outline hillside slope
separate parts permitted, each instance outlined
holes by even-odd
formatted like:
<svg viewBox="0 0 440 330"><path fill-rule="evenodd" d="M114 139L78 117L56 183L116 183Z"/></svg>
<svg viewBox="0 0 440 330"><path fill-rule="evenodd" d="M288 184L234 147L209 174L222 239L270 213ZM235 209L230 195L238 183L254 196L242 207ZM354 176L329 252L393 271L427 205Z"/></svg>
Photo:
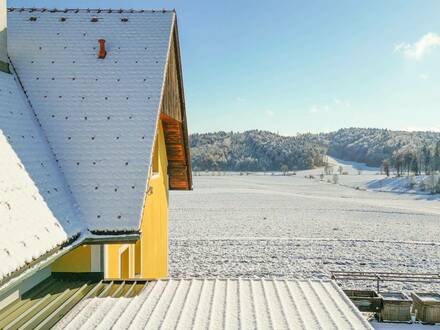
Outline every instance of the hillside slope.
<svg viewBox="0 0 440 330"><path fill-rule="evenodd" d="M327 148L318 136L314 135L301 135L297 137L287 137L278 135L270 132L253 130L242 133L224 132L191 135L190 140L192 161L194 170L198 171L203 170L238 171L265 171L274 170L279 171L282 165L286 165L290 169L307 169L322 165L322 155L326 153Z"/></svg>
<svg viewBox="0 0 440 330"><path fill-rule="evenodd" d="M214 171L280 171L282 166L286 166L290 170L308 169L323 165L323 156L327 154L343 160L361 162L373 166L380 166L385 159L391 160L399 155L403 158L409 154L411 164L420 157L425 157L421 151L425 147L431 158L440 151L440 133L434 132L411 132L369 128L345 128L332 133L310 134L302 134L295 136L283 136L266 131L254 130L241 133L227 132L222 132L199 134L192 134L190 140L193 168L197 171L209 170Z"/></svg>

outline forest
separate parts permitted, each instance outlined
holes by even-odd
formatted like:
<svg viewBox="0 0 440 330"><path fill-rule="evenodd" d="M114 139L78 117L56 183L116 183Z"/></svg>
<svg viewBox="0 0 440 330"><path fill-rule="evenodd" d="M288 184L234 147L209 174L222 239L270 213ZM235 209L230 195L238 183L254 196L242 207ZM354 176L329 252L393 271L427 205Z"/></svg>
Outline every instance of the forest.
<svg viewBox="0 0 440 330"><path fill-rule="evenodd" d="M192 164L195 171L279 171L283 168L292 171L312 168L325 165L325 155L329 155L339 159L364 163L373 166L381 166L386 170L393 168L398 175L409 173L419 174L440 171L440 132L419 132L397 131L373 128L345 128L334 132L314 134L299 134L295 136L284 136L267 131L255 130L234 133L230 132L201 133L191 135L190 140Z"/></svg>

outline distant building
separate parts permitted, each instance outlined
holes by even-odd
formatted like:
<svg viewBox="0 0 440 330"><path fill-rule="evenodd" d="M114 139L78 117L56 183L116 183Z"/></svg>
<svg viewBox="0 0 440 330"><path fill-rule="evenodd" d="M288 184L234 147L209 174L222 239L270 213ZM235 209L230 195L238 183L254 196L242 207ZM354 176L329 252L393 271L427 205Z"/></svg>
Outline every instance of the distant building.
<svg viewBox="0 0 440 330"><path fill-rule="evenodd" d="M1 0L0 34L0 214L0 300L21 286L32 286L54 273L95 273L107 279L156 279L168 276L168 189L192 190L191 168L176 15L174 11L81 10L9 9L6 45L6 2Z"/></svg>

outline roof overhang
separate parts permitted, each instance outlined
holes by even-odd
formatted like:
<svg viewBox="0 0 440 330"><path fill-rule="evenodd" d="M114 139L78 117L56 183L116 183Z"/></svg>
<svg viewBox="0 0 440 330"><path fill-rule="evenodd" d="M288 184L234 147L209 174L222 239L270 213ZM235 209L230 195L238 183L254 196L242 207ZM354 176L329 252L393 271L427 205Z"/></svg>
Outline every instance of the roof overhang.
<svg viewBox="0 0 440 330"><path fill-rule="evenodd" d="M84 239L83 244L111 244L126 243L135 242L140 239L140 235L139 231L115 232L107 232L91 231L92 235Z"/></svg>
<svg viewBox="0 0 440 330"><path fill-rule="evenodd" d="M0 280L0 293L3 291L8 289L9 287L30 277L37 272L50 265L58 259L74 249L82 245L113 244L118 244L133 243L140 239L140 232L95 232L88 236L84 236L77 234L67 241L48 252L7 276Z"/></svg>
<svg viewBox="0 0 440 330"><path fill-rule="evenodd" d="M167 151L169 184L170 190L192 190L192 172L186 112L180 51L177 23L176 17L174 17L173 28L170 38L165 77L161 100L160 117L164 131L165 141Z"/></svg>

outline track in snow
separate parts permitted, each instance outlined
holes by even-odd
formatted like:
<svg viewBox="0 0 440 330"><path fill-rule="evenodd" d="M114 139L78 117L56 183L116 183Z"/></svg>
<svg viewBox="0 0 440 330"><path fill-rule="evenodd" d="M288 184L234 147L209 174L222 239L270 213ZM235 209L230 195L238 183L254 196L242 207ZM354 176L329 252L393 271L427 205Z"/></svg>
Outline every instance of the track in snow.
<svg viewBox="0 0 440 330"><path fill-rule="evenodd" d="M419 200L417 196L361 191L341 186L317 182L303 177L257 176L243 176L195 177L194 192L175 192L171 193L170 226L170 276L271 277L304 278L327 278L329 270L347 270L421 272L437 271L440 267L440 203L436 201ZM407 284L406 289L414 287Z"/></svg>

